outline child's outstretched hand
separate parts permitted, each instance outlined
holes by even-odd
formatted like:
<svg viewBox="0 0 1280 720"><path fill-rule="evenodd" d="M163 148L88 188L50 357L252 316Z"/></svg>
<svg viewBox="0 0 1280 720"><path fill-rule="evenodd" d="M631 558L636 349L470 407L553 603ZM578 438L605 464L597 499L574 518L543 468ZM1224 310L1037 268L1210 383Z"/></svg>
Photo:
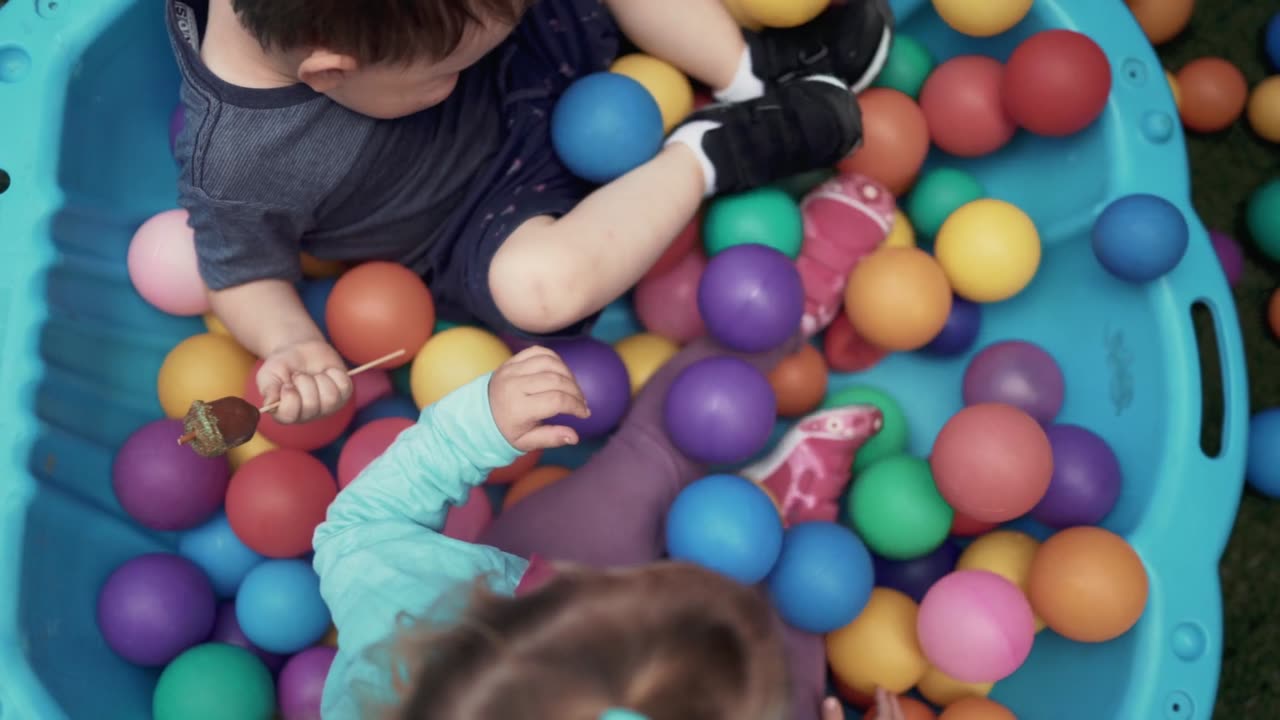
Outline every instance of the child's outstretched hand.
<svg viewBox="0 0 1280 720"><path fill-rule="evenodd" d="M532 347L521 352L504 363L491 377L488 389L491 409L497 427L512 446L524 452L576 444L579 438L574 430L565 426L547 425L542 422L561 414L585 418L590 414L583 394L572 374L557 354L544 347Z"/></svg>

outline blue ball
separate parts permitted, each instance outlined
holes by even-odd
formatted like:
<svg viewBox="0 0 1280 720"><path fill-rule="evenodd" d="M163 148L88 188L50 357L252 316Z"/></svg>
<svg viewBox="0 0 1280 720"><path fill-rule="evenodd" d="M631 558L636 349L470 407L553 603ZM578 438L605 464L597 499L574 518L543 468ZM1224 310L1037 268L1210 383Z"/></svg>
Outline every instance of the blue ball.
<svg viewBox="0 0 1280 720"><path fill-rule="evenodd" d="M210 579L218 596L223 599L234 597L243 580L252 569L266 559L242 543L231 528L225 512L220 512L212 519L200 526L184 533L179 537L178 552L204 570Z"/></svg>
<svg viewBox="0 0 1280 720"><path fill-rule="evenodd" d="M1115 200L1101 213L1093 227L1092 244L1096 256L1105 269L1120 279L1134 283L1144 283L1157 279L1174 269L1185 255L1189 242L1189 231L1187 221L1177 207L1163 198L1148 194L1133 194Z"/></svg>
<svg viewBox="0 0 1280 720"><path fill-rule="evenodd" d="M666 522L666 541L669 556L674 559L696 563L746 584L756 584L768 575L778 558L783 540L782 520L777 508L767 493L755 483L734 475L719 474L708 476L689 485L680 493L668 511Z"/></svg>
<svg viewBox="0 0 1280 720"><path fill-rule="evenodd" d="M1280 71L1280 12L1276 12L1271 18L1266 27L1265 38L1265 51L1271 66L1275 71Z"/></svg>
<svg viewBox="0 0 1280 720"><path fill-rule="evenodd" d="M923 352L939 356L953 356L965 353L972 347L980 332L982 311L980 305L957 296L953 300L952 308L943 328L935 338L922 349Z"/></svg>
<svg viewBox="0 0 1280 720"><path fill-rule="evenodd" d="M605 184L652 159L660 150L664 136L663 120L657 102L645 87L630 77L610 72L601 72L586 76L574 82L557 102L551 117L551 129L553 145L560 159L569 170L581 178L597 184Z"/></svg>
<svg viewBox="0 0 1280 720"><path fill-rule="evenodd" d="M305 308L312 319L317 325L326 338L330 337L325 318L327 301L337 281L336 277L304 280L299 286L299 294Z"/></svg>
<svg viewBox="0 0 1280 720"><path fill-rule="evenodd" d="M251 570L242 583L236 598L236 618L245 636L258 648L278 654L296 653L318 642L329 629L331 621L330 613L321 596L318 577L306 560L267 560Z"/></svg>
<svg viewBox="0 0 1280 720"><path fill-rule="evenodd" d="M354 417L351 428L358 428L375 420L396 417L417 421L420 416L420 412L411 398L398 394L394 394L375 401L357 411Z"/></svg>
<svg viewBox="0 0 1280 720"><path fill-rule="evenodd" d="M835 523L818 521L796 524L786 534L778 561L768 580L769 593L781 617L794 628L816 634L828 633L847 625L855 619L869 601L874 582L873 559L863 542L850 530Z"/></svg>
<svg viewBox="0 0 1280 720"><path fill-rule="evenodd" d="M1261 411L1253 415L1250 422L1247 451L1246 477L1251 487L1267 497L1280 498L1280 407Z"/></svg>

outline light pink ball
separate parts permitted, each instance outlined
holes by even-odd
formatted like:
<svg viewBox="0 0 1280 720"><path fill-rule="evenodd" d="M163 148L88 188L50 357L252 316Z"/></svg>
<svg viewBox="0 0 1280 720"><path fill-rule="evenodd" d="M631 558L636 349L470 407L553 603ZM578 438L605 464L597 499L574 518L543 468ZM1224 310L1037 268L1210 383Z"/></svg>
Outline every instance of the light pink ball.
<svg viewBox="0 0 1280 720"><path fill-rule="evenodd" d="M389 373L384 370L373 368L353 377L353 398L357 409L361 409L376 401L392 394L393 386Z"/></svg>
<svg viewBox="0 0 1280 720"><path fill-rule="evenodd" d="M198 271L193 232L187 224L187 210L177 209L159 213L142 224L136 232L129 246L127 261L130 278L135 289L147 302L164 312L179 316L194 316L204 314L210 310L207 288Z"/></svg>
<svg viewBox="0 0 1280 720"><path fill-rule="evenodd" d="M1009 676L1025 662L1031 650L1035 633L1035 619L1028 600L1017 586L1000 576L984 570L962 570L946 575L931 587L920 603L917 620L917 630L920 646L930 662L944 673L962 682L973 683L996 682Z"/></svg>
<svg viewBox="0 0 1280 720"><path fill-rule="evenodd" d="M646 330L680 344L685 344L706 334L706 329L698 307L697 294L701 278L707 264L706 258L700 251L690 253L667 273L643 279L636 287L633 298L637 318Z"/></svg>
<svg viewBox="0 0 1280 720"><path fill-rule="evenodd" d="M461 541L475 543L493 519L492 506L486 493L482 487L473 487L465 503L460 506L455 506L448 510L443 535Z"/></svg>

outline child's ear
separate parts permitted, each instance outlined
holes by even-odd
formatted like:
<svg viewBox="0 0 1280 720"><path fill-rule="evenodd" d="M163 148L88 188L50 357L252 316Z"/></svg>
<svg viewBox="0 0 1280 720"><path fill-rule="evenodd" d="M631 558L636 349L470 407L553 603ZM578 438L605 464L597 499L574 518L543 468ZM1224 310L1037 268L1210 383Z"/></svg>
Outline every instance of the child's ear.
<svg viewBox="0 0 1280 720"><path fill-rule="evenodd" d="M319 93L327 93L338 87L349 74L356 71L360 65L354 57L322 49L316 49L304 58L299 66L298 73L299 80Z"/></svg>

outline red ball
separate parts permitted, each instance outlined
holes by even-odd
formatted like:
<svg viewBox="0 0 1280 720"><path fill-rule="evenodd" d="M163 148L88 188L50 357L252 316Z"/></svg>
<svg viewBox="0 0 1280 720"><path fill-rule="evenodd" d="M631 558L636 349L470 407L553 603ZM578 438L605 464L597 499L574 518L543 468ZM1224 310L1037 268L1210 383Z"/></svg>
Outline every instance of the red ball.
<svg viewBox="0 0 1280 720"><path fill-rule="evenodd" d="M351 423L357 410L355 402L349 398L347 402L333 414L304 423L286 424L279 423L270 413L263 413L259 423L258 430L264 437L280 447L309 451L320 449L335 441L344 433ZM263 362L259 361L255 364L245 388L244 399L255 406L262 407L263 397L257 386L256 377Z"/></svg>
<svg viewBox="0 0 1280 720"><path fill-rule="evenodd" d="M426 285L416 273L396 263L376 261L363 263L341 275L331 291L326 304L325 321L333 346L348 360L357 365L371 362L397 350L405 350L404 354L384 364L386 370L410 363L433 332L436 318L434 302Z"/></svg>
<svg viewBox="0 0 1280 720"><path fill-rule="evenodd" d="M649 332L662 336L679 344L687 343L706 334L706 329L698 307L697 292L707 260L701 250L696 249L689 253L668 272L642 280L637 286L633 295L634 308L640 323Z"/></svg>
<svg viewBox="0 0 1280 720"><path fill-rule="evenodd" d="M463 505L451 507L448 512L443 532L445 536L468 543L476 543L493 518L493 507L483 487L472 487L467 498Z"/></svg>
<svg viewBox="0 0 1280 720"><path fill-rule="evenodd" d="M851 373L869 370L890 354L888 351L875 346L864 339L853 326L846 313L840 311L827 329L823 338L823 354L829 368L833 371L843 373Z"/></svg>
<svg viewBox="0 0 1280 720"><path fill-rule="evenodd" d="M674 239L663 254L643 277L641 281L662 275L673 269L696 247L701 246L701 230L703 218L703 214L699 211L682 232Z"/></svg>
<svg viewBox="0 0 1280 720"><path fill-rule="evenodd" d="M936 437L929 461L939 493L957 511L978 522L999 523L1015 519L1029 512L1046 495L1053 472L1053 461L1050 443L1041 425L1027 413L1011 405L1000 403L981 403L964 408L948 420Z"/></svg>
<svg viewBox="0 0 1280 720"><path fill-rule="evenodd" d="M1103 112L1111 89L1111 69L1107 57L1093 40L1078 32L1057 29L1043 31L1030 36L1015 49L1006 64L1002 87L1004 105L1009 115L1019 126L1035 134L1046 136L1067 136L1085 129Z"/></svg>
<svg viewBox="0 0 1280 720"><path fill-rule="evenodd" d="M345 442L340 453L337 468L337 481L340 489L344 488L354 480L373 460L386 451L399 434L416 423L412 419L398 417L389 417L374 420L360 427Z"/></svg>
<svg viewBox="0 0 1280 720"><path fill-rule="evenodd" d="M302 451L283 448L268 451L245 462L232 476L226 499L226 511L229 523L238 538L249 548L266 557L283 559L301 556L310 550L315 529L324 520L326 511L338 492L333 477L321 461Z"/></svg>
<svg viewBox="0 0 1280 720"><path fill-rule="evenodd" d="M959 512L954 512L950 535L957 537L976 537L984 534L998 527L999 523L990 523L976 520Z"/></svg>
<svg viewBox="0 0 1280 720"><path fill-rule="evenodd" d="M941 64L929 75L920 92L919 103L927 122L929 135L940 150L959 157L977 157L993 153L1007 144L1015 134L1017 126L1005 111L1000 91L1005 68L995 59L977 54L954 57Z"/></svg>

